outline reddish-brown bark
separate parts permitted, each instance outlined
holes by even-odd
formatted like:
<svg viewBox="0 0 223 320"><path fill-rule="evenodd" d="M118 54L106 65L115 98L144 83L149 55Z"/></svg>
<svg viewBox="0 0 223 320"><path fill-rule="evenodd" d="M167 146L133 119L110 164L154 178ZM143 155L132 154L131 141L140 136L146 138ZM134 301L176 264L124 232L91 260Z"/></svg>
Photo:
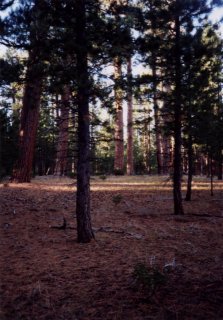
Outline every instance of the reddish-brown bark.
<svg viewBox="0 0 223 320"><path fill-rule="evenodd" d="M39 115L40 102L42 90L42 74L35 71L35 62L37 58L38 54L34 49L29 56L29 62L27 67L26 80L26 84L24 89L23 104L21 115L19 137L19 157L15 167L13 175L13 179L21 183L26 182L30 182L32 173L32 165L34 152L35 142L37 130L38 125Z"/></svg>
<svg viewBox="0 0 223 320"><path fill-rule="evenodd" d="M60 110L59 127L59 133L57 145L57 150L56 163L54 173L56 175L65 175L67 171L67 164L68 142L68 135L69 137L68 131L69 121L70 99L70 91L68 86L64 86L62 96L61 106Z"/></svg>
<svg viewBox="0 0 223 320"><path fill-rule="evenodd" d="M45 43L48 27L47 14L48 6L45 0L36 0L32 9L31 14L33 21L30 30L30 47L26 75L21 115L19 137L19 156L13 172L13 179L20 183L25 182L30 182L32 174L32 166L39 116L40 102L42 91L42 85L44 74L44 66L43 62L46 57L45 48L46 43Z"/></svg>
<svg viewBox="0 0 223 320"><path fill-rule="evenodd" d="M132 65L131 58L130 56L127 62L127 67L128 85L127 104L128 109L127 118L127 175L132 175L134 174L134 170L133 151L133 106L132 87L132 80L131 82L132 76Z"/></svg>
<svg viewBox="0 0 223 320"><path fill-rule="evenodd" d="M115 112L116 110L115 119L115 151L114 168L114 172L117 173L124 173L124 149L123 128L123 113L122 98L122 94L119 83L120 82L122 73L121 68L121 62L119 57L114 58L114 73L116 85L115 92Z"/></svg>

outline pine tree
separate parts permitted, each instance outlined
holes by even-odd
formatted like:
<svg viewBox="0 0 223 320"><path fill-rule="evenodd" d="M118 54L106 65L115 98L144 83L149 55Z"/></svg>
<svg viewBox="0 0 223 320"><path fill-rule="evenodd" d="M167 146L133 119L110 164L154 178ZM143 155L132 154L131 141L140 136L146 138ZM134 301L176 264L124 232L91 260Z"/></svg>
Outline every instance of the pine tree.
<svg viewBox="0 0 223 320"><path fill-rule="evenodd" d="M21 113L19 140L19 158L14 169L13 178L19 182L30 182L32 171L32 167L35 144L38 122L41 96L42 92L43 76L44 69L43 62L43 57L45 53L45 43L48 27L46 20L48 7L46 1L42 0L36 0L33 7L29 13L29 20L23 16L28 8L25 7L23 13L22 11L23 17L21 14L22 7L17 9L16 8L15 18L12 14L12 19L26 19L30 29L26 30L29 35L28 43L29 51L29 55L27 63L27 67L23 99L23 105ZM20 38L21 34L17 36Z"/></svg>
<svg viewBox="0 0 223 320"><path fill-rule="evenodd" d="M130 56L127 61L127 78L128 82L127 95L127 175L133 175L134 173L133 144L133 107L132 78L132 60Z"/></svg>
<svg viewBox="0 0 223 320"><path fill-rule="evenodd" d="M88 63L87 61L88 57L87 45L86 28L86 0L77 0L76 5L76 23L77 61L77 96L78 118L78 152L77 175L77 192L76 205L77 223L78 241L83 243L90 242L94 235L91 225L90 210L90 189L89 144L89 123L90 119L89 114L89 86Z"/></svg>
<svg viewBox="0 0 223 320"><path fill-rule="evenodd" d="M67 171L67 166L68 146L68 142L69 134L68 130L69 126L70 102L70 90L68 86L64 86L62 94L60 106L56 106L61 109L60 110L60 115L58 121L59 127L59 131L57 145L57 151L55 167L54 171L54 175L58 175L62 176L66 175Z"/></svg>

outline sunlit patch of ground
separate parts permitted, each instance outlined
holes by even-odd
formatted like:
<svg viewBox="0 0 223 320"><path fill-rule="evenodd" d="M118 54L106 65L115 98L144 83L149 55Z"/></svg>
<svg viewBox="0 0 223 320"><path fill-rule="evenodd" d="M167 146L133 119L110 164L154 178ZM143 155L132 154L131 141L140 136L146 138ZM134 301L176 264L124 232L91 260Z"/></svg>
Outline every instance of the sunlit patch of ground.
<svg viewBox="0 0 223 320"><path fill-rule="evenodd" d="M31 184L0 184L0 207L1 259L0 272L1 320L39 320L43 319L62 320L114 320L175 319L184 320L199 319L203 320L222 319L223 309L222 299L223 293L223 253L222 249L223 229L223 182L214 180L214 196L210 196L210 181L206 178L194 177L192 201L184 203L185 216L173 216L173 207L172 184L168 176L106 177L91 177L91 211L96 240L86 245L76 244L76 222L75 217L76 181L68 178L48 177L36 177ZM162 271L165 265L170 264L175 266L167 275L167 283L156 290L155 294L151 297L143 290L136 291L131 277L135 266L139 262L154 266ZM52 228L63 224L63 216L67 221L68 227L65 231ZM185 195L186 177L183 179L183 198Z"/></svg>

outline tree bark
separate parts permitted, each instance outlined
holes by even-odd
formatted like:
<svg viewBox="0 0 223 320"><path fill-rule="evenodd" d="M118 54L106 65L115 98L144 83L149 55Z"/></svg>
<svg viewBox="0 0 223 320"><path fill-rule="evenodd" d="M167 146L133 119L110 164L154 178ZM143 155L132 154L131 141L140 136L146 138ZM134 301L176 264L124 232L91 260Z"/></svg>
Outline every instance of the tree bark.
<svg viewBox="0 0 223 320"><path fill-rule="evenodd" d="M191 201L192 186L193 168L193 153L192 138L191 134L189 134L188 143L188 169L187 186L187 190L185 200L187 201Z"/></svg>
<svg viewBox="0 0 223 320"><path fill-rule="evenodd" d="M214 192L212 191L214 191L213 182L213 159L211 154L210 159L210 173L211 187L211 196L214 196Z"/></svg>
<svg viewBox="0 0 223 320"><path fill-rule="evenodd" d="M146 171L147 174L150 174L151 172L151 136L150 123L149 121L145 121L143 133L143 159L144 167Z"/></svg>
<svg viewBox="0 0 223 320"><path fill-rule="evenodd" d="M171 157L172 159L171 150L171 137L169 136L164 136L163 139L163 174L168 174L171 166Z"/></svg>
<svg viewBox="0 0 223 320"><path fill-rule="evenodd" d="M128 85L127 104L128 109L127 118L127 175L132 175L134 174L134 170L133 151L133 106L132 87L132 64L131 57L129 57L127 63L127 69Z"/></svg>
<svg viewBox="0 0 223 320"><path fill-rule="evenodd" d="M120 83L122 74L121 67L121 61L119 57L114 58L114 65L115 87L115 112L116 110L115 119L115 153L114 166L114 170L115 174L124 174L124 148L123 127L123 117L122 96L122 92L120 87Z"/></svg>
<svg viewBox="0 0 223 320"><path fill-rule="evenodd" d="M70 91L68 86L64 86L62 95L62 99L61 112L59 120L59 133L57 145L57 150L56 163L54 173L54 175L58 175L62 176L66 174L67 170L67 165L68 143L68 135L69 137L68 130L69 122L70 100Z"/></svg>
<svg viewBox="0 0 223 320"><path fill-rule="evenodd" d="M18 160L13 171L13 179L20 183L25 182L30 182L32 173L32 165L34 154L35 143L37 131L39 116L40 102L42 91L42 86L44 74L44 69L43 62L46 57L45 48L46 43L45 43L48 27L47 14L48 7L45 0L36 0L31 13L33 21L30 31L30 48L27 66L26 77L26 82L24 90L22 110L21 113L19 139L19 155Z"/></svg>
<svg viewBox="0 0 223 320"><path fill-rule="evenodd" d="M174 143L175 141L174 150L174 163L173 184L174 206L174 215L184 215L182 202L181 185L181 173L182 169L181 150L182 143L181 134L181 128L182 124L181 117L181 72L180 49L180 23L178 14L176 12L175 23L175 92L174 115Z"/></svg>
<svg viewBox="0 0 223 320"><path fill-rule="evenodd" d="M152 61L152 65L153 85L153 98L154 110L155 130L155 140L156 148L157 168L157 173L160 174L162 173L163 166L162 151L162 139L160 125L160 118L158 101L157 92L157 73L156 60L155 53L153 53Z"/></svg>
<svg viewBox="0 0 223 320"><path fill-rule="evenodd" d="M26 182L30 182L32 173L32 165L34 153L35 143L37 131L39 116L40 102L42 91L42 84L43 76L40 72L36 72L38 61L39 56L38 51L34 50L29 54L28 63L26 77L26 84L24 89L23 104L21 115L19 137L19 157L14 170L13 175L13 179L20 183Z"/></svg>
<svg viewBox="0 0 223 320"><path fill-rule="evenodd" d="M76 31L77 53L77 95L78 117L78 152L77 175L77 190L76 205L77 227L77 242L84 243L90 242L94 235L91 225L90 208L90 178L89 147L89 126L90 122L89 117L89 79L88 74L87 51L86 26L86 0L76 0Z"/></svg>

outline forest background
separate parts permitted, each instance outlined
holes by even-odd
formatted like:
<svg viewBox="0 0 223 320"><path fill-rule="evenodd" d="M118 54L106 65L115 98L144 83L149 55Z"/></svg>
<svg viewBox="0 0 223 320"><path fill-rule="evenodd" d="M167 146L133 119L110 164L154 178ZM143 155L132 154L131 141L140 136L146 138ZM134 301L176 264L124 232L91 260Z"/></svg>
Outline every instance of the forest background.
<svg viewBox="0 0 223 320"><path fill-rule="evenodd" d="M215 175L222 180L222 142L223 130L222 77L222 41L218 23L211 23L209 16L212 10L222 5L222 1L184 0L168 1L60 1L35 0L37 1L2 1L0 10L4 13L1 19L1 44L9 48L1 60L1 123L0 160L1 176L10 176L12 181L29 182L34 175L55 175L77 177L77 215L89 222L90 202L89 179L90 175L99 175L168 174L173 180L174 214L183 214L181 187L182 174L188 174L186 200L191 200L192 175L209 175L212 183ZM123 110L125 104L126 130L124 130ZM85 240L93 236L91 230Z"/></svg>
<svg viewBox="0 0 223 320"><path fill-rule="evenodd" d="M0 57L0 242L1 249L0 272L0 318L6 320L78 320L134 320L157 319L161 320L222 319L223 309L222 299L223 293L222 262L223 199L222 164L223 152L222 49L221 23L222 1L190 0L13 0L0 0L0 45L5 48ZM218 14L218 22L211 18L214 12Z"/></svg>

